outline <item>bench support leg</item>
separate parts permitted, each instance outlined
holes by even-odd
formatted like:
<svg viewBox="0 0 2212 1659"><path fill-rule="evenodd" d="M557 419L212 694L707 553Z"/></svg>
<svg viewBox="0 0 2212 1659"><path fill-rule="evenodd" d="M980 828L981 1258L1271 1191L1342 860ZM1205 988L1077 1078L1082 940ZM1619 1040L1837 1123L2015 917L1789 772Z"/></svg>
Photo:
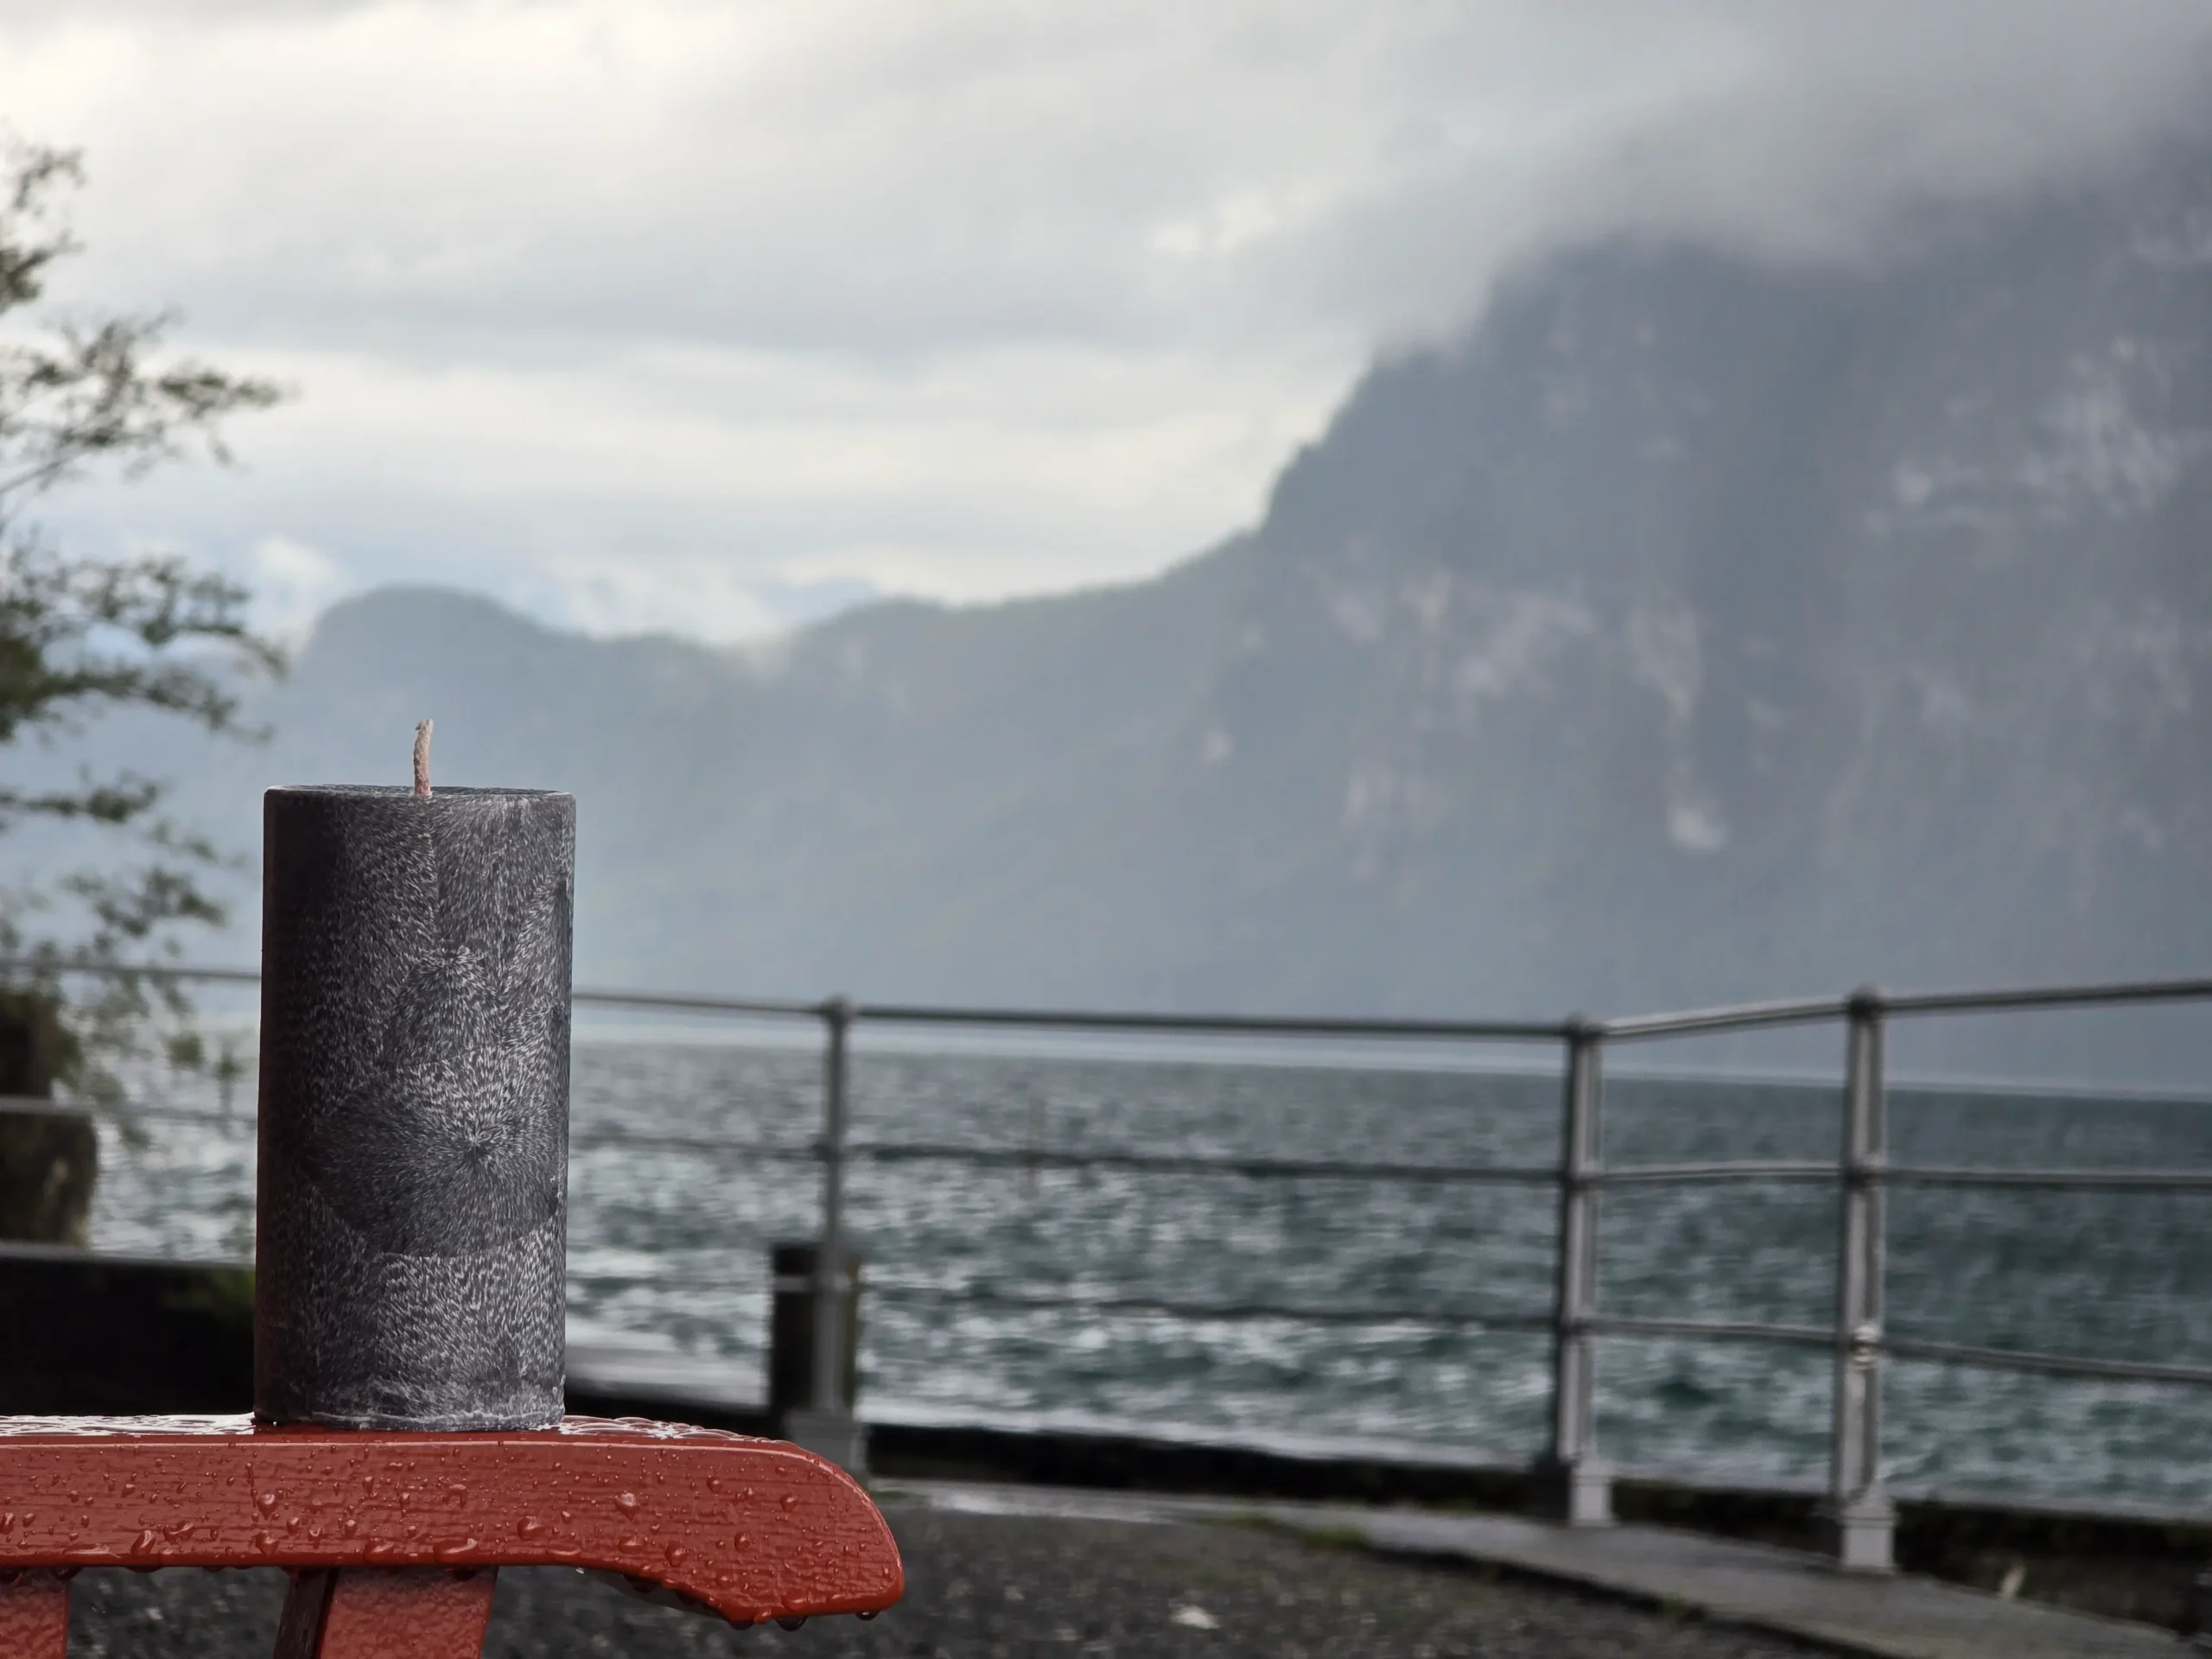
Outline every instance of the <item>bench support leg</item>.
<svg viewBox="0 0 2212 1659"><path fill-rule="evenodd" d="M0 1652L16 1659L66 1659L68 1630L68 1572L29 1569L0 1573Z"/></svg>
<svg viewBox="0 0 2212 1659"><path fill-rule="evenodd" d="M479 1659L496 1583L496 1569L453 1570L349 1568L302 1573L294 1579L280 1621L276 1659Z"/></svg>

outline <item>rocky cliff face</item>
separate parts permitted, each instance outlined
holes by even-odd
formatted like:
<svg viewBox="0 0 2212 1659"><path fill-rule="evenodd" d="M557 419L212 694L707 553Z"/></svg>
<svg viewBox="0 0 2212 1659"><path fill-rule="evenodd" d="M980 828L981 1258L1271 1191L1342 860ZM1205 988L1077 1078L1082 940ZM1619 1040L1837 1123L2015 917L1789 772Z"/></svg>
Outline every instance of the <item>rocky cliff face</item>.
<svg viewBox="0 0 2212 1659"><path fill-rule="evenodd" d="M1379 364L1322 439L1291 463L1254 531L1144 586L976 610L877 606L752 653L559 638L452 595L386 593L334 611L271 708L279 743L206 775L198 804L252 841L238 804L262 780L399 774L412 720L437 715L442 773L455 781L561 784L580 795L579 969L588 979L1027 1001L1445 1012L1616 1009L1891 982L1913 984L2212 971L2212 162L2189 156L2105 189L1926 226L1916 248L1858 270L1773 268L1691 247L1613 244L1577 250L1523 273L1460 345Z"/></svg>
<svg viewBox="0 0 2212 1659"><path fill-rule="evenodd" d="M1379 368L1322 442L1288 469L1258 540L1272 578L1255 590L1216 691L1216 754L1276 749L1335 721L1343 735L1312 783L1334 785L1334 876L1417 936L1446 916L1540 969L1529 985L1618 1001L1695 998L1876 973L1915 981L2184 969L2212 960L2195 893L2212 868L2204 687L2212 626L2212 168L2165 166L2124 190L1931 229L1929 247L1856 273L1760 269L1690 250L1611 246L1576 253L1526 277L1459 351Z"/></svg>

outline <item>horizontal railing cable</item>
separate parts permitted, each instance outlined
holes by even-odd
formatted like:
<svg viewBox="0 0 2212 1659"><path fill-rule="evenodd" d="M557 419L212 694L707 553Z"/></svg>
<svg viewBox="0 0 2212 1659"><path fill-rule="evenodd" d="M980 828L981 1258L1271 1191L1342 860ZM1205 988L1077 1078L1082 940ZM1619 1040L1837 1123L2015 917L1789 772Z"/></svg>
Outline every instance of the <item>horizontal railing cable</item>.
<svg viewBox="0 0 2212 1659"><path fill-rule="evenodd" d="M253 1129L257 1115L249 1109L226 1113L217 1109L132 1103L63 1102L21 1096L0 1099L0 1115L50 1115L114 1122L127 1128L146 1122L186 1123L207 1128Z"/></svg>
<svg viewBox="0 0 2212 1659"><path fill-rule="evenodd" d="M1840 1166L1833 1160L1778 1160L1606 1166L1584 1178L1592 1185L1605 1185L1760 1182L1834 1181L1840 1177Z"/></svg>
<svg viewBox="0 0 2212 1659"><path fill-rule="evenodd" d="M1427 1307L1355 1307L1280 1304L1265 1302L1208 1303L1171 1299L959 1290L908 1284L863 1283L864 1292L880 1299L1022 1311L1059 1311L1164 1316L1196 1321L1278 1320L1311 1324L1369 1325L1414 1324L1436 1326L1549 1331L1554 1322L1550 1313Z"/></svg>
<svg viewBox="0 0 2212 1659"><path fill-rule="evenodd" d="M753 1158L766 1161L811 1161L819 1159L820 1149L812 1142L766 1142L675 1135L636 1134L622 1131L589 1130L571 1135L570 1151L637 1150L667 1152L690 1155Z"/></svg>
<svg viewBox="0 0 2212 1659"><path fill-rule="evenodd" d="M1999 1166L1934 1166L1892 1165L1865 1171L1866 1179L1890 1184L1998 1188L2212 1192L2212 1170L2166 1170L2136 1168L2010 1168ZM1738 1181L1799 1182L1838 1180L1844 1173L1836 1162L1785 1160L1611 1166L1586 1176L1591 1184L1603 1185L1688 1184Z"/></svg>
<svg viewBox="0 0 2212 1659"><path fill-rule="evenodd" d="M743 998L690 994L577 988L571 992L571 1004L588 1007L624 1007L653 1011L706 1013L776 1017L823 1018L827 1014L825 1003L791 999Z"/></svg>
<svg viewBox="0 0 2212 1659"><path fill-rule="evenodd" d="M2037 1351L1962 1345L1888 1337L1881 1345L1891 1357L1902 1359L2099 1380L2132 1381L2212 1387L2212 1367L2096 1358Z"/></svg>
<svg viewBox="0 0 2212 1659"><path fill-rule="evenodd" d="M1910 1016L2084 1007L2117 1004L2149 1004L2212 1000L2212 978L2181 979L1926 993L1883 994L1876 1001L1885 1014Z"/></svg>
<svg viewBox="0 0 2212 1659"><path fill-rule="evenodd" d="M1760 1342L1827 1347L1835 1342L1833 1328L1746 1321L1719 1321L1612 1316L1597 1316L1584 1322L1584 1327L1599 1336L1628 1338Z"/></svg>
<svg viewBox="0 0 2212 1659"><path fill-rule="evenodd" d="M846 1150L849 1159L878 1162L953 1161L1004 1167L1071 1168L1097 1167L1148 1173L1235 1175L1249 1179L1364 1179L1398 1182L1450 1182L1550 1185L1559 1179L1556 1166L1418 1164L1378 1161L1275 1159L975 1147L921 1143L881 1142L855 1144Z"/></svg>
<svg viewBox="0 0 2212 1659"><path fill-rule="evenodd" d="M2093 1379L2212 1386L2212 1367L2110 1359L2031 1351L1963 1345L1885 1336L1876 1345L1892 1358ZM1833 1347L1836 1339L1833 1328L1777 1324L1603 1316L1585 1322L1585 1327L1599 1336L1637 1338L1764 1342L1815 1347Z"/></svg>
<svg viewBox="0 0 2212 1659"><path fill-rule="evenodd" d="M2157 1004L2212 1000L2212 978L2184 979L1897 994L1872 991L1848 996L1783 1000L1608 1019L1592 1022L1595 1033L1611 1041L1821 1022L1847 1017L1856 1002L1863 1001L1885 1015L1910 1016L2058 1009L2129 1004Z"/></svg>
<svg viewBox="0 0 2212 1659"><path fill-rule="evenodd" d="M1829 998L1784 1000L1592 1021L1592 1030L1609 1041L1814 1023L1844 1018L1849 1008L1849 998Z"/></svg>
<svg viewBox="0 0 2212 1659"><path fill-rule="evenodd" d="M163 963L73 963L18 957L0 959L0 977L82 977L111 978L135 977L176 982L257 984L262 976L257 969Z"/></svg>
<svg viewBox="0 0 2212 1659"><path fill-rule="evenodd" d="M1439 1165L1352 1160L1264 1159L911 1142L861 1142L842 1148L847 1161L883 1163L948 1162L1011 1169L1098 1167L1148 1173L1230 1175L1249 1179L1347 1179L1424 1183L1548 1185L1557 1180L1557 1168L1548 1166ZM588 1131L572 1136L572 1150L638 1149L797 1161L819 1159L821 1148L814 1143L735 1141L707 1137Z"/></svg>
<svg viewBox="0 0 2212 1659"><path fill-rule="evenodd" d="M747 998L686 993L616 990L579 988L571 992L571 1001L577 1004L694 1012L786 1016L821 1017L827 1011L825 1003L818 1000ZM262 976L257 969L162 963L50 963L21 957L0 959L0 976L136 977L163 982L257 985Z"/></svg>
<svg viewBox="0 0 2212 1659"><path fill-rule="evenodd" d="M2212 1192L2212 1171L2130 1168L2006 1168L1999 1166L1891 1166L1878 1178L1891 1184L2019 1189L2202 1192Z"/></svg>
<svg viewBox="0 0 2212 1659"><path fill-rule="evenodd" d="M671 1272L663 1269L631 1269L580 1268L571 1265L566 1273L569 1283L605 1288L644 1288L695 1295L708 1295L734 1302L750 1304L768 1300L774 1293L774 1286L766 1279L749 1282L731 1281L728 1274Z"/></svg>
<svg viewBox="0 0 2212 1659"><path fill-rule="evenodd" d="M980 1027L1207 1035L1263 1035L1522 1042L1564 1041L1573 1029L1572 1022L1203 1014L1036 1009L967 1008L920 1005L860 1003L853 1005L850 1016L856 1021L885 1024Z"/></svg>

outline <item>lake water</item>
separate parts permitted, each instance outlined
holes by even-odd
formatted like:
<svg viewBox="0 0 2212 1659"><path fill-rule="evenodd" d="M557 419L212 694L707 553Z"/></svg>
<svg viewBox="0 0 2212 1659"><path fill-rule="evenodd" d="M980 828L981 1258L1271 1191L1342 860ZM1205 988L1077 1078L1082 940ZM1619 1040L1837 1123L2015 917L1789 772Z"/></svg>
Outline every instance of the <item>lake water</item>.
<svg viewBox="0 0 2212 1659"><path fill-rule="evenodd" d="M1349 1309L1547 1309L1556 1202L1549 1188L886 1161L853 1167L849 1226L868 1262L862 1409L879 1419L1109 1423L1269 1440L1382 1441L1503 1460L1539 1449L1549 1388L1545 1337L1390 1320L1327 1324L1008 1306L1004 1299L1051 1294ZM575 1062L569 1299L575 1338L664 1347L754 1370L763 1357L768 1244L812 1232L817 1179L804 1151L819 1121L820 1057L798 1049L690 1042L579 1040ZM1554 1074L1004 1052L859 1052L853 1069L855 1141L1433 1163L1549 1164L1557 1156L1560 1088ZM1900 1188L1890 1197L1889 1327L1897 1336L2212 1366L2212 1196ZM1885 1452L1898 1486L2212 1507L2212 1391L1895 1363L1886 1393ZM1603 1198L1600 1306L1609 1313L1824 1325L1831 1319L1837 1207L1832 1187L1772 1185L1611 1189ZM1817 1484L1826 1477L1829 1359L1821 1351L1611 1338L1601 1344L1600 1443L1617 1464L1755 1483ZM2193 1102L1894 1087L1892 1154L1905 1163L2212 1167L2212 1106ZM99 1248L207 1257L251 1253L251 1081L230 1127L146 1121L128 1136L105 1133L93 1241ZM1606 1087L1607 1161L1834 1156L1839 1090L1828 1086L1612 1077Z"/></svg>

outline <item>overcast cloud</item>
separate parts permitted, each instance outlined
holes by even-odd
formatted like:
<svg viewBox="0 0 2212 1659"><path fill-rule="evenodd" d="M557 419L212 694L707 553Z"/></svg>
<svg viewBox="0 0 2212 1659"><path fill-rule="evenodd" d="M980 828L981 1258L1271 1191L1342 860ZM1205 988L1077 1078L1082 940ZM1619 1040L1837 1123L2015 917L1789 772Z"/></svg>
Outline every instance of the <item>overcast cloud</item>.
<svg viewBox="0 0 2212 1659"><path fill-rule="evenodd" d="M2199 0L1835 0L1827 5L1741 0L1077 3L547 0L541 3L18 3L0 9L0 99L19 135L86 149L92 180L76 215L90 251L58 286L65 301L182 307L193 349L291 382L298 400L236 430L247 471L74 491L49 516L87 538L183 548L259 580L278 622L374 582L425 578L482 588L561 623L739 637L872 589L973 599L1142 575L1249 521L1290 448L1314 432L1374 350L1464 327L1501 270L1562 240L1626 227L1701 235L1784 258L1876 257L1899 213L2091 177L2211 105L2212 9Z"/></svg>

